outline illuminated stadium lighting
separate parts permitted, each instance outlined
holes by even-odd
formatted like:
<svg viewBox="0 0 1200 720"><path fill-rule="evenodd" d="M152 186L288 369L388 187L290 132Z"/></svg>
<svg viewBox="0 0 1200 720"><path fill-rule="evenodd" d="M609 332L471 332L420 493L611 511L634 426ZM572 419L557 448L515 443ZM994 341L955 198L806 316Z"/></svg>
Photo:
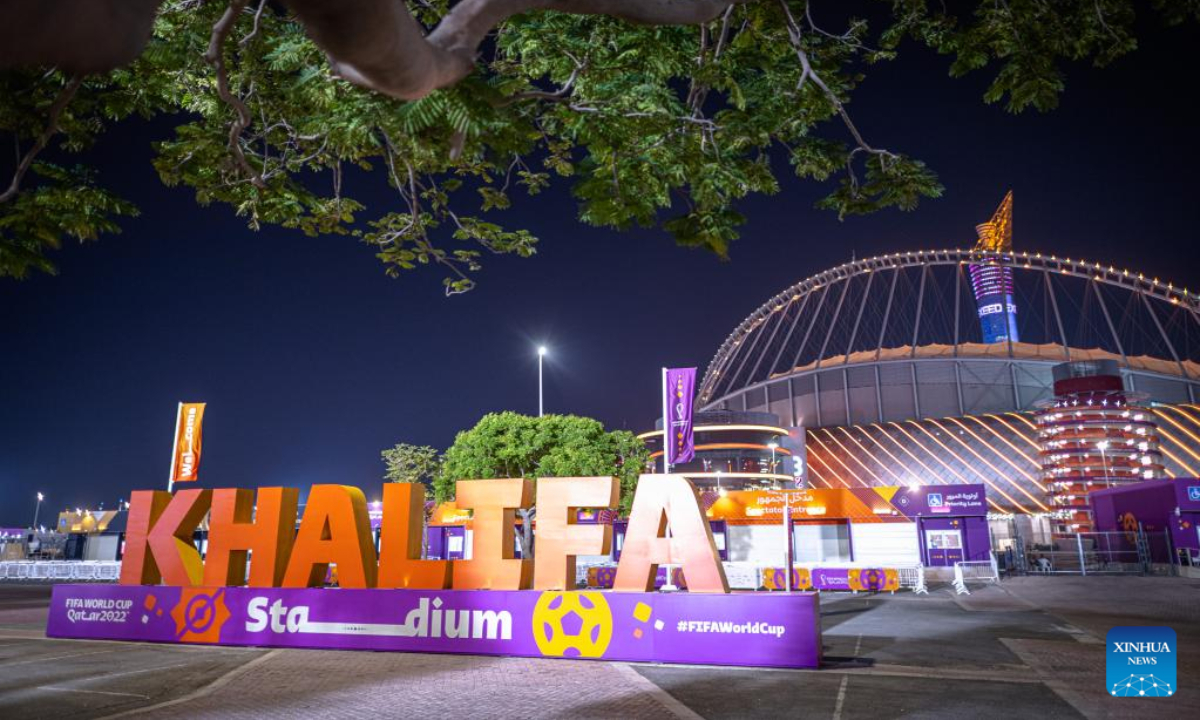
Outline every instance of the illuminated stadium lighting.
<svg viewBox="0 0 1200 720"><path fill-rule="evenodd" d="M837 454L829 452L828 447L814 434L808 436L821 447L826 452L826 456L830 457L840 465L863 487L870 487L870 484L865 482L838 457Z"/></svg>
<svg viewBox="0 0 1200 720"><path fill-rule="evenodd" d="M773 414L777 425L803 427L813 486L907 485L914 477L927 484L986 483L989 508L997 513L1041 513L1049 507L1068 524L1087 525L1085 492L1109 482L1140 482L1148 468L1154 477L1195 476L1200 468L1200 404L1179 401L1200 396L1200 303L1187 289L1096 258L1067 258L1013 247L1012 202L1007 196L991 219L979 226L967 249L896 250L819 272L775 295L732 331L711 361L698 389L699 409ZM1051 368L1064 362L1114 363L1154 409L1128 408L1119 396L1083 396L1059 403L1037 425L1032 412L1051 396ZM1106 438L1110 443L1102 459L1094 443Z"/></svg>
<svg viewBox="0 0 1200 720"><path fill-rule="evenodd" d="M976 469L960 455L931 433L918 422L909 420L905 422L916 427L953 457L964 467L979 477L986 484L1023 512L1029 511L1014 498Z"/></svg>
<svg viewBox="0 0 1200 720"><path fill-rule="evenodd" d="M990 443L975 433L958 420L951 417L944 418L944 419L960 427L972 437L979 442L981 446L992 448L997 457L1002 461L1009 465L1028 480L1032 482L1044 491L1046 489L1040 485L1035 478L1003 453L995 450ZM1013 445L997 433L991 431L994 435L1008 445L1014 451L1032 461L1032 459L1020 451ZM988 463L990 467L996 468ZM983 427L987 428L986 423Z"/></svg>
<svg viewBox="0 0 1200 720"><path fill-rule="evenodd" d="M887 485L884 481L858 458L857 454L850 451L827 429L820 430L825 433L828 438L833 442L852 460L875 479L877 485Z"/></svg>
<svg viewBox="0 0 1200 720"><path fill-rule="evenodd" d="M873 462L880 467L897 482L902 482L899 476L885 463L881 462L844 427L836 428L842 433L860 449ZM896 459L868 435L868 439L875 443L877 446L894 459Z"/></svg>

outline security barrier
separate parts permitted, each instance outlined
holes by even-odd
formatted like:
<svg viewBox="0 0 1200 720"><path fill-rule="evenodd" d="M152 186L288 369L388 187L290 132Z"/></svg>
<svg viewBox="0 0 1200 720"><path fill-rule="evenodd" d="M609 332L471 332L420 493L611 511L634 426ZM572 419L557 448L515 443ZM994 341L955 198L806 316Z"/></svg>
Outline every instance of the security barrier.
<svg viewBox="0 0 1200 720"><path fill-rule="evenodd" d="M116 582L119 578L121 563L116 561L0 561L0 580L21 580L63 582ZM917 594L928 594L923 564L895 567L901 589L908 589ZM970 567L968 571L970 581L985 579L986 573L982 575L973 566L985 566L991 569L994 576L994 564L990 562L977 563L958 563ZM761 578L764 569L742 566L734 568L743 575L748 571L758 575L756 587L763 587L764 582ZM588 566L577 567L578 587L588 587ZM731 579L731 586L753 589L747 581L734 583ZM956 567L956 588L961 570Z"/></svg>
<svg viewBox="0 0 1200 720"><path fill-rule="evenodd" d="M116 582L119 578L121 563L116 561L0 561L0 580L20 580L62 582L90 581L95 582Z"/></svg>
<svg viewBox="0 0 1200 720"><path fill-rule="evenodd" d="M918 564L909 566L897 566L897 572L899 576L900 587L909 589L915 594L928 594L928 589L926 585L925 578L924 565L919 563Z"/></svg>
<svg viewBox="0 0 1200 720"><path fill-rule="evenodd" d="M954 575L953 586L957 594L970 594L967 582L999 582L999 575L997 562L994 553L988 561L964 561L956 562L954 566Z"/></svg>
<svg viewBox="0 0 1200 720"><path fill-rule="evenodd" d="M793 590L892 592L907 589L916 594L928 594L923 564L880 566L852 563L825 563L797 564L793 572ZM743 590L784 590L787 586L786 577L781 567L767 567L741 562L723 562L730 587ZM577 588L608 589L612 587L616 569L612 562L576 566ZM672 573L676 586L686 587L685 579L679 575L677 566L672 566ZM659 568L656 587L664 586L666 570L665 566Z"/></svg>

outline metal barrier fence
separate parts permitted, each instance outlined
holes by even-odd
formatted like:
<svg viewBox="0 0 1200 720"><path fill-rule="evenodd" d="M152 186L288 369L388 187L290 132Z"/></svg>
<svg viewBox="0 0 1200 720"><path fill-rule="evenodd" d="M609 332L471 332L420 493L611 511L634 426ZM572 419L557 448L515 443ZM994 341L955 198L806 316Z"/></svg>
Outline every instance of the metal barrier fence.
<svg viewBox="0 0 1200 720"><path fill-rule="evenodd" d="M901 588L908 588L915 594L928 594L928 589L925 580L925 569L923 564L918 564L910 566L900 566L896 567L899 578L899 583Z"/></svg>
<svg viewBox="0 0 1200 720"><path fill-rule="evenodd" d="M119 577L121 563L116 561L0 561L0 580L21 580L63 582L79 581L116 582Z"/></svg>
<svg viewBox="0 0 1200 720"><path fill-rule="evenodd" d="M0 561L0 580L21 580L62 582L77 581L116 582L119 578L121 562L116 561ZM908 589L917 594L928 594L925 578L925 567L921 564L896 567L900 589ZM730 583L745 589L763 588L762 573L765 569L746 566L737 567L731 562L726 566L738 571L735 575L751 574L757 579ZM583 587L586 583L587 565L576 568L577 584ZM994 562L984 564L994 568ZM969 566L978 563L964 563Z"/></svg>
<svg viewBox="0 0 1200 720"><path fill-rule="evenodd" d="M999 570L996 557L993 553L990 560L984 561L959 561L954 564L954 578L952 584L957 594L971 594L967 583L999 582Z"/></svg>
<svg viewBox="0 0 1200 720"><path fill-rule="evenodd" d="M763 576L767 573L774 573L776 568L755 565L751 563L723 561L730 588L736 590L757 590L767 588L767 583ZM924 564L917 563L912 565L895 565L887 567L896 571L900 589L907 589L916 594L928 594ZM582 588L587 587L588 570L593 567L612 568L614 563L606 559L600 562L592 561L578 561L576 565L576 587ZM855 563L839 563L832 566L841 567L855 567ZM867 564L860 567L874 567Z"/></svg>
<svg viewBox="0 0 1200 720"><path fill-rule="evenodd" d="M1032 573L1051 574L1141 574L1146 572L1150 563L1149 552L1144 533L1134 532L1090 532L1054 535L1048 545L1035 546L1027 555L1027 570Z"/></svg>

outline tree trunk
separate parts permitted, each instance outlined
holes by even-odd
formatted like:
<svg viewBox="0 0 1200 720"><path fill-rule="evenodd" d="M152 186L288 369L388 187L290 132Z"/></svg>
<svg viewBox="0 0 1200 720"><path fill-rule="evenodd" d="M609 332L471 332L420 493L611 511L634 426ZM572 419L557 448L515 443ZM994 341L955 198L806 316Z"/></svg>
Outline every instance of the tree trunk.
<svg viewBox="0 0 1200 720"><path fill-rule="evenodd" d="M524 559L533 559L535 550L533 544L533 520L536 513L536 508L530 508L526 509L518 509L517 511L523 521L520 535L518 537L523 560Z"/></svg>

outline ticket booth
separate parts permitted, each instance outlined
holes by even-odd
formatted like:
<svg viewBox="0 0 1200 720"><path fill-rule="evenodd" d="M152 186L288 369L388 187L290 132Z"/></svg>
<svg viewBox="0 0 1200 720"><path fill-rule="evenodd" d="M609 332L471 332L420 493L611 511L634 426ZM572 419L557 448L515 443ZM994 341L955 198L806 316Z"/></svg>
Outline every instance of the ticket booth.
<svg viewBox="0 0 1200 720"><path fill-rule="evenodd" d="M988 527L985 489L982 485L929 485L898 489L892 503L916 520L922 563L931 567L953 567L956 563L966 561L985 561L991 559L991 540Z"/></svg>
<svg viewBox="0 0 1200 720"><path fill-rule="evenodd" d="M924 552L927 566L951 566L965 559L964 553L965 543L963 533L963 528L959 527L959 520L938 520L932 519L923 522Z"/></svg>
<svg viewBox="0 0 1200 720"><path fill-rule="evenodd" d="M772 491L729 491L707 510L709 518L725 520L728 551L722 559L768 565L781 564L787 548L783 529L784 517L790 517L790 539L794 563L807 565L874 564L885 567L920 563L935 566L951 566L960 561L990 559L990 537L987 526L985 493L982 485L956 485L849 488L818 488Z"/></svg>

